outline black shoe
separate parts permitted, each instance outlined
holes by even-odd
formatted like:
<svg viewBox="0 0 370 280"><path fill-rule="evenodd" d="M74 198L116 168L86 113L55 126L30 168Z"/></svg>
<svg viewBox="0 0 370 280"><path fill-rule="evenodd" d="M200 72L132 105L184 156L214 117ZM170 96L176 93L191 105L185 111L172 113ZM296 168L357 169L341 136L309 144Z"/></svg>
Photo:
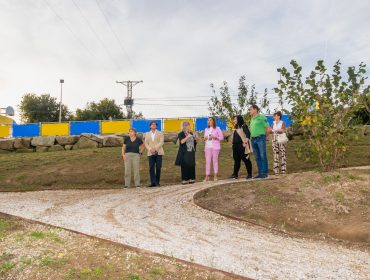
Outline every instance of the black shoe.
<svg viewBox="0 0 370 280"><path fill-rule="evenodd" d="M128 188L128 186L124 186L124 188Z"/></svg>
<svg viewBox="0 0 370 280"><path fill-rule="evenodd" d="M246 178L246 180L249 180L253 178L252 175L248 175Z"/></svg>
<svg viewBox="0 0 370 280"><path fill-rule="evenodd" d="M233 175L230 176L229 179L238 179L238 176L233 174Z"/></svg>
<svg viewBox="0 0 370 280"><path fill-rule="evenodd" d="M195 180L191 179L190 181L189 179L189 184L194 184L195 182Z"/></svg>
<svg viewBox="0 0 370 280"><path fill-rule="evenodd" d="M157 185L153 184L150 184L146 187L155 187Z"/></svg>
<svg viewBox="0 0 370 280"><path fill-rule="evenodd" d="M156 184L155 187L160 187L161 185L160 184Z"/></svg>

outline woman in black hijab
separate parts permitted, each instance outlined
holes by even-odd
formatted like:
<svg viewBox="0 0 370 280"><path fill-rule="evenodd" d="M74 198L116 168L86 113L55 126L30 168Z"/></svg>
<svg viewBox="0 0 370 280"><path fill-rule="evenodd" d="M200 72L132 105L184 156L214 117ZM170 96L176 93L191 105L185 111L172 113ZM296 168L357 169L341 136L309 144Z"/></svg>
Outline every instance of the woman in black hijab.
<svg viewBox="0 0 370 280"><path fill-rule="evenodd" d="M229 179L238 179L238 175L242 160L244 163L247 171L247 175L246 179L252 179L252 164L250 158L250 154L252 151L250 143L250 132L248 127L245 123L243 118L240 114L234 117L234 128L232 146L233 155L234 163L234 169L233 173Z"/></svg>

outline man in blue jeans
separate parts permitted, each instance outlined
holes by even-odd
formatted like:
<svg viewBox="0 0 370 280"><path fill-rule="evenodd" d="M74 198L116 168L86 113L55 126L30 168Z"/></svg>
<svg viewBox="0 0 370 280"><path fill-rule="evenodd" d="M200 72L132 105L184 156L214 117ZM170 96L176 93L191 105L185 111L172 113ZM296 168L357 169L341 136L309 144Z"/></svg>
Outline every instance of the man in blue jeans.
<svg viewBox="0 0 370 280"><path fill-rule="evenodd" d="M164 154L164 148L163 150L164 141L164 137L163 133L157 130L157 124L154 120L150 124L150 131L145 134L144 144L146 148L149 161L149 166L150 178L151 182L148 187L160 187L160 182L162 163L162 158Z"/></svg>
<svg viewBox="0 0 370 280"><path fill-rule="evenodd" d="M268 178L268 163L266 151L266 127L268 127L268 123L266 117L262 114L259 113L259 107L256 105L250 105L249 112L252 117L250 125L251 139L253 150L255 157L258 169L258 175L253 178L256 179Z"/></svg>

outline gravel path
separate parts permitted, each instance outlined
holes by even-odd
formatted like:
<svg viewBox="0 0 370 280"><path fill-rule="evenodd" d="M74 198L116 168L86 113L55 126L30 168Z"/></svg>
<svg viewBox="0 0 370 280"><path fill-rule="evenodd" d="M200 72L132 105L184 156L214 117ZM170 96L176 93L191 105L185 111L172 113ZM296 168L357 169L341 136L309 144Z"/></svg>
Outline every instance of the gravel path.
<svg viewBox="0 0 370 280"><path fill-rule="evenodd" d="M370 271L370 253L340 247L320 242L292 238L275 234L264 229L226 218L198 207L193 202L193 195L198 191L215 184L213 183L199 183L193 185L183 186L179 185L152 189L145 188L122 190L81 190L47 191L20 193L0 193L0 212L6 213L54 225L144 249L190 261L247 277L258 279L369 279Z"/></svg>

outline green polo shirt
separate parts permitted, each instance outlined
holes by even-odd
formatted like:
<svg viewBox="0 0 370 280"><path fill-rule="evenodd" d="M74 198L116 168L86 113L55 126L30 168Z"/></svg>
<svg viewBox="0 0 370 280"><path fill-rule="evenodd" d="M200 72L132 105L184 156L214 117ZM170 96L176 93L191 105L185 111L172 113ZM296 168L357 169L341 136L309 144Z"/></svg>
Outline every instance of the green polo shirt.
<svg viewBox="0 0 370 280"><path fill-rule="evenodd" d="M260 114L258 114L258 115L252 118L250 124L251 137L257 137L262 135L266 135L266 128L268 125L267 119L264 115Z"/></svg>

